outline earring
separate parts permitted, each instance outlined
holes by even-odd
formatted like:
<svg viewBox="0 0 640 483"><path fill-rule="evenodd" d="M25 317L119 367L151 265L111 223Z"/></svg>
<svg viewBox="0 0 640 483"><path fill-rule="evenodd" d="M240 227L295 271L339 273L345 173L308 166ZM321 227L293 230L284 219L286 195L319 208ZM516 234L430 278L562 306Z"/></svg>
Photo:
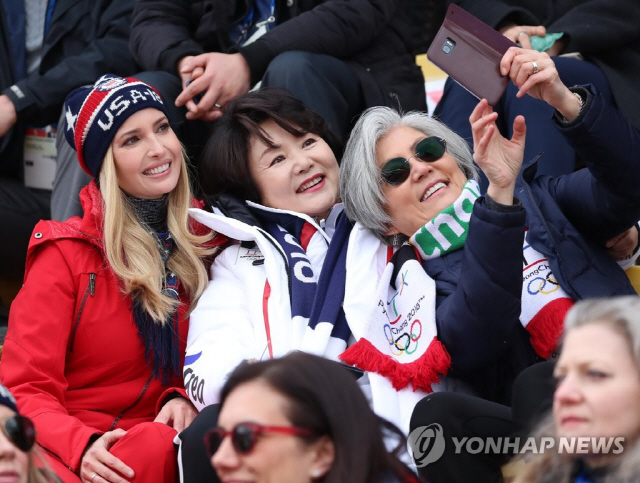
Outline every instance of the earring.
<svg viewBox="0 0 640 483"><path fill-rule="evenodd" d="M319 478L321 476L322 472L321 470L317 469L315 470L313 470L311 474L312 478Z"/></svg>

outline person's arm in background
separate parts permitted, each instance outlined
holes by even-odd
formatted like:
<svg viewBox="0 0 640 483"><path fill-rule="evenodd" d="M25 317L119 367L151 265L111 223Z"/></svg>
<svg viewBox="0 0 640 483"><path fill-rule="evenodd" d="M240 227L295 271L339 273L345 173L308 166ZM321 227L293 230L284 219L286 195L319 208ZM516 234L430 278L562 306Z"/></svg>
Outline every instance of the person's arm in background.
<svg viewBox="0 0 640 483"><path fill-rule="evenodd" d="M16 111L15 106L11 100L7 95L3 94L0 97L0 138L4 136L15 124L17 120L17 115Z"/></svg>
<svg viewBox="0 0 640 483"><path fill-rule="evenodd" d="M547 32L563 32L564 36L556 42L562 45L563 49L558 51L551 50L550 55L556 55L568 52L580 52L586 55L613 50L619 47L624 47L633 40L640 38L640 29L638 29L637 20L640 16L640 2L633 0L619 0L615 1L603 0L591 0L587 1L575 2L575 6L550 22L547 27Z"/></svg>
<svg viewBox="0 0 640 483"><path fill-rule="evenodd" d="M261 79L268 65L274 57L281 53L294 50L299 50L329 55L341 59L348 59L374 42L396 13L400 5L399 0L329 0L279 25L251 44L240 49L250 66L252 83Z"/></svg>
<svg viewBox="0 0 640 483"><path fill-rule="evenodd" d="M188 60L180 64L181 72L193 73L194 81L177 100L178 105L184 104L196 94L212 87L215 92L211 95L206 95L198 105L198 110L213 112L210 120L218 117L222 114L216 110L210 111L215 103L224 105L243 93L262 78L270 62L278 55L284 52L296 50L324 54L343 59L349 58L372 44L386 27L396 13L400 0L329 0L278 25L249 45L239 48L240 54L207 53ZM236 79L232 84L228 79Z"/></svg>
<svg viewBox="0 0 640 483"><path fill-rule="evenodd" d="M131 25L130 48L134 57L144 70L161 70L178 76L178 63L183 57L205 53L204 47L194 39L193 24L196 19L191 16L191 2L182 0L138 0L135 6ZM217 35L216 31L211 35Z"/></svg>
<svg viewBox="0 0 640 483"><path fill-rule="evenodd" d="M480 0L476 1L468 0L450 0L449 3L454 3L460 6L500 32L512 41L519 44L524 48L531 48L530 37L535 35L543 37L546 33L546 29L541 23L538 16L523 4L515 6L498 0Z"/></svg>
<svg viewBox="0 0 640 483"><path fill-rule="evenodd" d="M580 52L586 54L610 50L623 46L640 35L635 20L640 17L640 2L633 0L612 1L600 0L575 1L573 5L563 10L555 4L557 18L550 18L546 10L547 2L540 2L535 5L533 1L523 2L518 7L498 0L454 0L455 3L498 30L515 42L520 40L523 47L528 48L526 36L522 39L517 36L522 30L531 35L541 35L530 29L533 27L541 27L541 18L546 18L546 33L565 33L547 52L551 56L569 52Z"/></svg>
<svg viewBox="0 0 640 483"><path fill-rule="evenodd" d="M519 5L513 5L514 2L504 2L500 0L447 0L448 4L456 4L494 28L498 29L502 23L509 22L525 25L540 25L540 20L523 4L526 2L519 2Z"/></svg>
<svg viewBox="0 0 640 483"><path fill-rule="evenodd" d="M640 154L640 131L630 124L618 110L608 103L595 90L586 90L590 96L579 117L571 123L565 124L556 120L556 124L575 148L588 167L550 182L554 196L566 215L582 234L606 245L611 238L623 232L635 224L640 217L640 193L637 188L637 184L640 179L640 166L637 161Z"/></svg>
<svg viewBox="0 0 640 483"><path fill-rule="evenodd" d="M97 0L86 4L90 12L83 10L81 5L60 14L66 17L64 22L97 22L97 25L84 27L79 24L76 28L81 32L90 29L95 31L95 36L91 42L85 43L77 53L67 55L58 63L42 73L42 67L3 92L8 96L16 108L17 116L21 121L38 125L43 125L56 122L60 115L62 104L67 94L76 87L92 83L103 74L117 70L119 74L134 74L137 67L128 49L129 27L134 0ZM74 35L67 32L58 33L56 19L58 12L54 12L52 24L45 41L45 45L56 41L56 35ZM72 44L70 39L62 38L57 41ZM75 16L80 17L74 21ZM83 42L78 39L77 43Z"/></svg>
<svg viewBox="0 0 640 483"><path fill-rule="evenodd" d="M221 113L218 109L213 109L219 87L209 79L213 73L220 72L224 74L218 77L219 82L224 82L227 96L234 98L248 91L248 68L239 54L231 55L222 52L227 50L225 40L220 37L228 34L218 28L208 33L211 38L207 44L212 51L206 53L205 46L196 41L196 31L207 25L217 26L226 24L222 21L218 22L211 18L212 12L206 10L204 1L194 4L184 0L138 0L134 11L131 32L130 47L133 54L142 67L147 70L161 70L179 76L184 90L178 97L176 105L188 107L187 119L215 120ZM185 90L187 82L202 76L209 63L207 76ZM197 105L193 99L199 93L206 93L210 90L214 91ZM184 69L185 63L197 58L190 69ZM235 66L240 66L240 70L225 64L235 60Z"/></svg>

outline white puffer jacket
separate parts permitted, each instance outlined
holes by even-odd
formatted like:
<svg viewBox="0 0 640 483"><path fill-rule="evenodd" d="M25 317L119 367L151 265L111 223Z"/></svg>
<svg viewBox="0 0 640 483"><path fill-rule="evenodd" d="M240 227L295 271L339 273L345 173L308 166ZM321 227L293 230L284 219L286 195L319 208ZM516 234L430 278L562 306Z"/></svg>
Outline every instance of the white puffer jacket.
<svg viewBox="0 0 640 483"><path fill-rule="evenodd" d="M344 348L337 349L331 346L310 348L302 346L306 323L291 317L289 271L284 251L274 239L264 230L221 214L192 209L190 213L195 220L239 242L227 247L215 260L211 268L211 279L190 318L185 364L183 373L186 391L199 411L205 406L219 402L219 392L229 373L243 360L261 360L282 356L293 350L302 350L335 359ZM343 206L336 205L322 227L311 217L299 213L272 209L250 202L246 202L253 208L286 213L297 216L314 225L317 229L308 245L307 254L315 275L319 274L335 227L335 221Z"/></svg>

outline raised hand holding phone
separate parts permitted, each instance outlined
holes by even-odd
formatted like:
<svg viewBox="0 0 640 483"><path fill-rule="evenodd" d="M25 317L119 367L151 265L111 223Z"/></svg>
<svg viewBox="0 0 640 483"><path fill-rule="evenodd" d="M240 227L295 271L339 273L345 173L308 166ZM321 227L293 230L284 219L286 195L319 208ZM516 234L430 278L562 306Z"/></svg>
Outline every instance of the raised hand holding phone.
<svg viewBox="0 0 640 483"><path fill-rule="evenodd" d="M500 70L502 75L508 76L519 89L517 97L521 97L528 94L547 103L559 111L568 121L575 119L579 113L582 105L581 100L577 97L565 86L560 78L553 61L548 54L516 47L511 47L507 51L500 62Z"/></svg>

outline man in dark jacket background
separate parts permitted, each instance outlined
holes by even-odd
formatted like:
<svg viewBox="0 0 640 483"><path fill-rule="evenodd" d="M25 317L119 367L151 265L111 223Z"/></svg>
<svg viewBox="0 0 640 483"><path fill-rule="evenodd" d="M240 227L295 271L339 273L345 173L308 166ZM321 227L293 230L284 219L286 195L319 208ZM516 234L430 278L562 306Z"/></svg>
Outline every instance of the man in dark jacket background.
<svg viewBox="0 0 640 483"><path fill-rule="evenodd" d="M563 82L570 86L591 83L609 101L613 102L634 126L640 128L640 32L636 20L640 15L640 3L636 0L551 0L547 1L527 0L447 0L457 4L524 48L531 48L532 43L552 56ZM582 160L576 156L576 152L553 127L550 121L552 114L551 108L528 96L514 97L518 89L511 82L495 109L499 114L498 127L503 134L508 134L516 116L521 114L526 117L528 127L525 165L541 151L545 153L538 166L537 175L546 174L556 176L570 172L582 165ZM472 140L468 118L478 101L452 80L448 79L434 115L466 139ZM486 187L486 181L480 184Z"/></svg>
<svg viewBox="0 0 640 483"><path fill-rule="evenodd" d="M415 17L406 0L151 0L137 0L131 34L131 50L144 69L169 72L180 77L180 93L177 97L177 105L187 105L187 119L215 120L221 115L225 105L246 92L257 83L286 88L326 120L337 135L345 141L355 117L368 106L386 105L407 110L427 110L423 75L415 63L411 25Z"/></svg>
<svg viewBox="0 0 640 483"><path fill-rule="evenodd" d="M23 148L26 128L47 126L58 122L66 95L76 87L92 83L104 73L111 72L121 75L129 75L136 72L136 64L128 48L129 30L134 0L0 0L0 168L0 251L2 255L0 266L0 278L20 279L23 271L28 240L35 223L40 219L49 217L50 190L25 187L23 176Z"/></svg>
<svg viewBox="0 0 640 483"><path fill-rule="evenodd" d="M523 45L528 48L530 29L543 25L548 33L563 33L547 52L553 56L571 53L580 53L586 61L597 65L607 78L617 106L632 124L640 129L640 36L637 20L640 15L640 3L635 0L591 0L586 2L582 0L557 0L542 2L535 0L458 0L454 2L512 39L523 40ZM508 31L511 27L511 36Z"/></svg>

